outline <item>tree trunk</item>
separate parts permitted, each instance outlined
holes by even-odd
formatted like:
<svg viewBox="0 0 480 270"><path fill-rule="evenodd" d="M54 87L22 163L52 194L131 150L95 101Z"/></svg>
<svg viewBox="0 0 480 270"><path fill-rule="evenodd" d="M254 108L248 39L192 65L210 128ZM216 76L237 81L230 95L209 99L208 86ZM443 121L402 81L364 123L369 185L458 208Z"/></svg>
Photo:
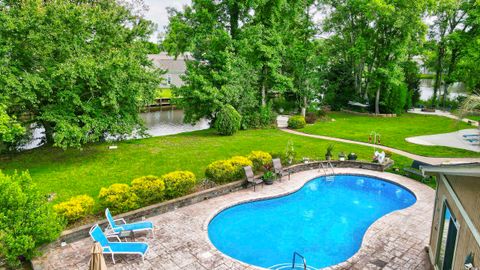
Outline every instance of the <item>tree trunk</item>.
<svg viewBox="0 0 480 270"><path fill-rule="evenodd" d="M44 128L45 132L45 144L48 145L52 145L54 142L54 136L53 138L54 132L54 128L52 124L51 123L42 121L41 123Z"/></svg>
<svg viewBox="0 0 480 270"><path fill-rule="evenodd" d="M302 116L306 117L304 116L306 116L307 102L307 97L305 97L307 96L303 97L303 105L301 109L301 112Z"/></svg>
<svg viewBox="0 0 480 270"><path fill-rule="evenodd" d="M262 107L266 107L266 80L267 82L266 75L267 71L265 66L264 65L262 72L262 79L261 96L261 103Z"/></svg>
<svg viewBox="0 0 480 270"><path fill-rule="evenodd" d="M379 106L380 96L381 85L379 85L376 92L375 103L375 114L380 114Z"/></svg>
<svg viewBox="0 0 480 270"><path fill-rule="evenodd" d="M432 100L431 107L434 108L436 107L437 102L436 102L438 90L439 90L442 81L443 67L443 61L444 53L445 49L443 44L439 44L438 54L436 66L436 73L434 86Z"/></svg>
<svg viewBox="0 0 480 270"><path fill-rule="evenodd" d="M230 21L230 34L233 40L234 39L235 40L238 27L238 23L240 10L238 1L232 1L234 2L229 5Z"/></svg>
<svg viewBox="0 0 480 270"><path fill-rule="evenodd" d="M444 111L446 108L446 101L448 97L448 89L449 85L450 84L446 83L445 82L444 87L442 99L442 104Z"/></svg>

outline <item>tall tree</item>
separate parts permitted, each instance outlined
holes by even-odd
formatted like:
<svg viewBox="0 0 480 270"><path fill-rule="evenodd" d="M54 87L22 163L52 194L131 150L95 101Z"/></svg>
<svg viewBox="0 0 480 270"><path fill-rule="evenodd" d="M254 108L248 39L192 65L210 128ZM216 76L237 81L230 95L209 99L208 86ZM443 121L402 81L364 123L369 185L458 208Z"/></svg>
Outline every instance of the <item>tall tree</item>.
<svg viewBox="0 0 480 270"><path fill-rule="evenodd" d="M6 110L10 115L25 115L42 124L45 129L47 142L62 147L79 147L83 144L99 140L106 134L127 134L142 128L142 122L138 115L140 108L153 99L154 92L160 81L160 72L154 69L147 57L148 51L148 40L153 30L152 23L133 13L130 9L114 0L91 1L87 0L73 1L66 0L44 1L31 0L19 1L1 0L0 5L0 90L0 100L8 100L10 105Z"/></svg>
<svg viewBox="0 0 480 270"><path fill-rule="evenodd" d="M399 113L403 110L406 99L406 87L402 70L400 64L407 58L406 50L410 41L423 26L422 15L426 7L426 1L402 1L382 0L378 1L360 0L330 1L326 0L321 2L330 12L327 17L324 30L332 34L329 38L338 58L343 60L339 62L349 63L354 85L353 91L358 98L363 90L363 96L373 100L375 113L379 114L381 110L388 113L394 112Z"/></svg>
<svg viewBox="0 0 480 270"><path fill-rule="evenodd" d="M468 27L466 21L468 18L468 9L472 8L471 0L440 0L434 2L431 13L435 18L434 22L430 28L430 38L434 43L433 59L429 61L433 63L433 68L435 72L435 77L431 107L436 107L438 103L438 99L442 85L443 87L443 106L445 107L446 100L448 96L448 88L455 80L453 75L464 46L461 37Z"/></svg>
<svg viewBox="0 0 480 270"><path fill-rule="evenodd" d="M284 42L286 49L284 60L283 69L292 80L293 85L292 90L298 96L302 114L304 117L310 100L314 99L319 89L319 65L324 62L318 61L321 55L320 43L315 41L315 37L317 30L314 25L313 18L315 14L314 4L313 0L290 1L285 15L287 23L284 27Z"/></svg>

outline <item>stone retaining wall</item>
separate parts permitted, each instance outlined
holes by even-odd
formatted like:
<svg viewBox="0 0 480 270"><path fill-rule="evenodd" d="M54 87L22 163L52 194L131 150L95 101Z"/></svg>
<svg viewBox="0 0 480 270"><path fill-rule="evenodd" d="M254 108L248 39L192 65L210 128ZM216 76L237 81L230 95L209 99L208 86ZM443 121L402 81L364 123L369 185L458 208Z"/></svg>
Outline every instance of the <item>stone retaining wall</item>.
<svg viewBox="0 0 480 270"><path fill-rule="evenodd" d="M182 197L145 207L116 216L115 219L119 218L123 218L129 222L139 221L149 217L155 216L182 207L197 203L208 199L224 195L248 187L244 180L234 182L219 186L195 193ZM103 227L107 225L107 220L105 218L94 223L85 225L79 227L64 231L56 242L50 244L57 245L64 241L68 243L74 242L89 236L89 230L94 224L98 224ZM330 161L334 168L358 168L379 171L384 171L393 164L393 160L384 164L360 162L354 161ZM319 162L313 162L298 164L285 168L287 172L293 173L321 168L320 163L327 164L326 160ZM331 169L327 171L331 174Z"/></svg>

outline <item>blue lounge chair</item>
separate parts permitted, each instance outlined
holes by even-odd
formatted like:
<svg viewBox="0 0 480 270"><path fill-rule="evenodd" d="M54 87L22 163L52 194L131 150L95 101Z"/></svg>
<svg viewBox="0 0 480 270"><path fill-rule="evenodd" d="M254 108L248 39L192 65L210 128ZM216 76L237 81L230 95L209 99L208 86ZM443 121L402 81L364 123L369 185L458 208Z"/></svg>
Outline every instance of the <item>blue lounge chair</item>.
<svg viewBox="0 0 480 270"><path fill-rule="evenodd" d="M120 239L116 236L119 242L110 242L105 235L97 223L90 230L90 235L94 241L98 242L102 246L104 254L111 254L113 263L115 264L114 254L137 254L142 256L142 260L144 260L144 257L149 247L147 243L141 242L120 242Z"/></svg>
<svg viewBox="0 0 480 270"><path fill-rule="evenodd" d="M149 221L145 221L133 223L126 223L126 221L122 218L115 220L113 218L108 208L105 210L105 214L109 224L106 231L111 233L107 234L109 235L113 235L121 233L123 231L130 231L134 232L145 231L151 231L153 237L154 235L154 228L153 223ZM121 222L121 224L117 224L117 222Z"/></svg>

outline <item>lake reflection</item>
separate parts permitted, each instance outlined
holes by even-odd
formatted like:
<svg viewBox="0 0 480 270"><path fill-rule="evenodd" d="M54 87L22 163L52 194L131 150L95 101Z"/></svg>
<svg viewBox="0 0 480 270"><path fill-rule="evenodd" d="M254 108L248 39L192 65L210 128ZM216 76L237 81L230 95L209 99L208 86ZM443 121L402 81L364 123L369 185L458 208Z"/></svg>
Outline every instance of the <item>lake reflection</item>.
<svg viewBox="0 0 480 270"><path fill-rule="evenodd" d="M207 129L210 127L209 123L206 119L202 119L194 125L183 123L184 115L183 110L167 109L169 110L162 110L158 111L141 113L140 116L144 121L147 128L147 134L154 137L158 136L162 136ZM44 128L40 125L32 124L30 128L32 135L31 139L17 149L21 150L27 150L37 148L43 144L44 134Z"/></svg>
<svg viewBox="0 0 480 270"><path fill-rule="evenodd" d="M183 122L184 116L184 112L181 110L167 110L163 111L159 111L143 113L139 114L144 121L147 128L148 128L147 133L152 136L160 136L169 135L199 130L208 129L209 127L209 123L206 119L202 119L195 124L196 125L186 124Z"/></svg>

